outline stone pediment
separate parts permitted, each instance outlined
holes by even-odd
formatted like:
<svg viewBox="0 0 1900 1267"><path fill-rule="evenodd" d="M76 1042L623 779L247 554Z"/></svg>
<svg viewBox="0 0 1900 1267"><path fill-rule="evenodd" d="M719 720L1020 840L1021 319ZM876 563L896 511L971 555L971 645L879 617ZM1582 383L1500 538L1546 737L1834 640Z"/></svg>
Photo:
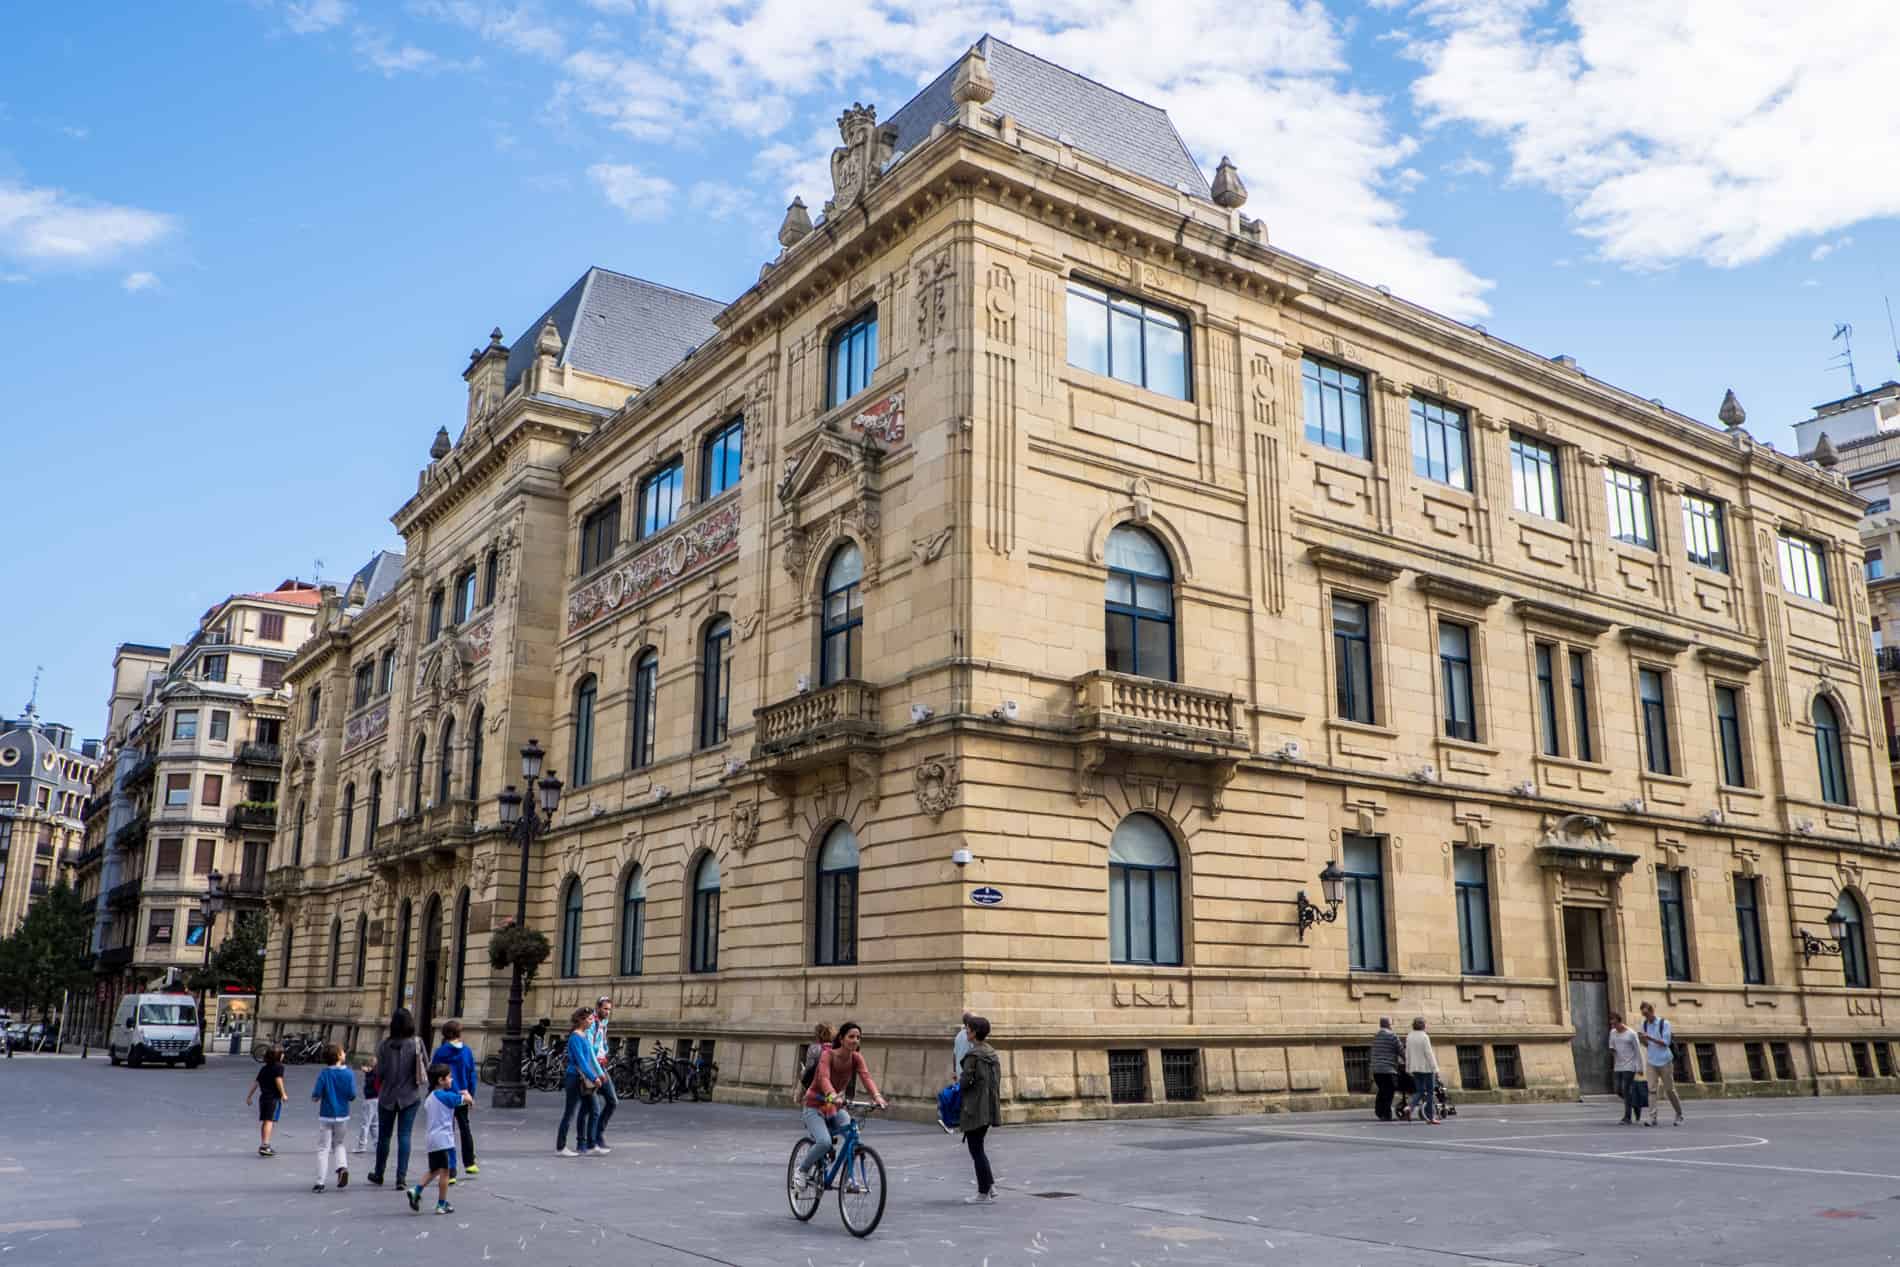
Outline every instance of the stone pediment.
<svg viewBox="0 0 1900 1267"><path fill-rule="evenodd" d="M801 454L789 459L778 493L782 506L792 511L808 496L842 481L856 493L872 492L882 452L874 439L849 437L826 428L815 435Z"/></svg>
<svg viewBox="0 0 1900 1267"><path fill-rule="evenodd" d="M1535 850L1539 865L1547 869L1607 872L1616 875L1628 874L1639 859L1638 855L1616 848L1614 827L1598 815L1577 813L1559 816L1546 816L1545 830Z"/></svg>

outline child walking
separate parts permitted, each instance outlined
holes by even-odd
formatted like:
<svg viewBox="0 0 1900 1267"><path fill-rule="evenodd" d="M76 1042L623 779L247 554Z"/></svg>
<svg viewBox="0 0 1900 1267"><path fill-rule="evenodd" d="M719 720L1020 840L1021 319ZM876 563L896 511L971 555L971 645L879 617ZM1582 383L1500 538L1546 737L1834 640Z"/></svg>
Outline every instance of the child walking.
<svg viewBox="0 0 1900 1267"><path fill-rule="evenodd" d="M429 1068L430 1094L424 1102L426 1118L429 1173L407 1193L412 1211L419 1212L423 1190L433 1181L437 1184L438 1196L435 1212L439 1215L454 1213L454 1209L447 1199L448 1189L455 1167L456 1109L473 1101L468 1093L451 1091L452 1071L446 1064L438 1063Z"/></svg>
<svg viewBox="0 0 1900 1267"><path fill-rule="evenodd" d="M358 1129L356 1142L352 1151L358 1154L364 1153L377 1146L379 1119L378 1102L381 1090L374 1064L368 1064L358 1071L359 1096L363 1101L364 1114Z"/></svg>
<svg viewBox="0 0 1900 1267"><path fill-rule="evenodd" d="M246 1097L246 1106L256 1101L259 1112L260 1136L259 1157L271 1157L275 1155L271 1142L275 1123L279 1120L283 1102L287 1095L283 1080L285 1071L283 1047L273 1045L268 1048L263 1062Z"/></svg>
<svg viewBox="0 0 1900 1267"><path fill-rule="evenodd" d="M310 1098L318 1103L319 1129L317 1159L317 1181L311 1191L322 1194L333 1161L338 1190L347 1186L349 1179L345 1144L352 1111L352 1101L356 1098L355 1077L346 1064L343 1050L339 1044L331 1043L324 1047L325 1068L318 1075Z"/></svg>
<svg viewBox="0 0 1900 1267"><path fill-rule="evenodd" d="M452 1075L451 1090L459 1094L466 1093L466 1101L455 1108L455 1117L459 1135L460 1153L457 1159L463 1172L473 1179L479 1174L469 1113L478 1081L477 1065L473 1054L462 1041L462 1027L459 1021L450 1020L444 1024L442 1030L444 1040L433 1055L434 1063L449 1066Z"/></svg>

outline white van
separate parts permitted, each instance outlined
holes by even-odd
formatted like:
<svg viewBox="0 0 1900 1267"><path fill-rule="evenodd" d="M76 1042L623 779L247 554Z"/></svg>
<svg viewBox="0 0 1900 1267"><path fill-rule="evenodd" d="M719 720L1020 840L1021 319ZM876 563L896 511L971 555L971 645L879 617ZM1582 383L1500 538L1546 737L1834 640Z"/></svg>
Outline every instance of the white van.
<svg viewBox="0 0 1900 1267"><path fill-rule="evenodd" d="M176 993L128 994L121 999L108 1040L108 1059L114 1067L123 1061L135 1068L149 1061L196 1068L205 1061L199 1035L197 1007L192 995Z"/></svg>

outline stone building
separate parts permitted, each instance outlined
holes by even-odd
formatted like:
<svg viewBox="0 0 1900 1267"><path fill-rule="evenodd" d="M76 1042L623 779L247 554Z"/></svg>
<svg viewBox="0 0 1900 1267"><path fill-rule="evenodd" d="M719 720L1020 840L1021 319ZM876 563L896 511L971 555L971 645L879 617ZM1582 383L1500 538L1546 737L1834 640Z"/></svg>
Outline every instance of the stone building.
<svg viewBox="0 0 1900 1267"><path fill-rule="evenodd" d="M268 1020L348 1038L357 1049L397 1002L495 1043L508 983L487 967L487 937L514 913L515 847L497 831L497 795L535 738L566 785L552 831L530 858L528 920L556 943L528 1006L539 1017L610 992L623 1039L715 1045L723 1096L775 1098L815 1020L863 1022L879 1084L906 1098L934 1094L963 1008L994 1019L1014 1118L1331 1104L1367 1090L1365 1047L1379 1014L1430 1016L1456 1090L1509 1097L1561 1096L1605 1084L1604 1014L1648 997L1677 1022L1687 1083L1773 1091L1871 1085L1892 1073L1886 964L1897 965L1893 788L1885 775L1854 500L1840 477L1754 444L1740 419L1719 430L1272 247L1231 163L1206 180L1163 113L988 37L885 123L870 106L844 111L821 226L795 201L756 285L722 308L595 269L518 339L473 353L461 437L441 433L397 524L407 543L402 581L381 604L330 593L288 676L301 703L274 856ZM644 300L582 318L603 281Z"/></svg>
<svg viewBox="0 0 1900 1267"><path fill-rule="evenodd" d="M0 938L13 932L35 900L61 879L70 879L82 847L84 809L99 764L100 744L96 739L75 744L72 727L43 721L31 702L20 718L0 722Z"/></svg>

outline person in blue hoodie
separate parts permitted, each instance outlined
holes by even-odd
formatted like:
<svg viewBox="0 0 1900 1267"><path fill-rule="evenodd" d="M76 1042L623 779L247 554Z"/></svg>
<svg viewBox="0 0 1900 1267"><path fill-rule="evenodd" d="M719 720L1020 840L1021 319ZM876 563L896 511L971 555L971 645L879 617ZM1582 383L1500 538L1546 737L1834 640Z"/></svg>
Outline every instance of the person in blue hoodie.
<svg viewBox="0 0 1900 1267"><path fill-rule="evenodd" d="M323 1193L333 1162L338 1190L347 1186L349 1178L345 1145L356 1093L355 1076L346 1064L343 1049L335 1042L324 1047L325 1068L319 1073L310 1098L317 1103L319 1120L318 1173L312 1192Z"/></svg>
<svg viewBox="0 0 1900 1267"><path fill-rule="evenodd" d="M442 1028L444 1041L434 1053L432 1063L449 1066L452 1075L451 1090L467 1094L467 1100L457 1105L454 1112L461 1150L459 1157L462 1171L472 1178L479 1175L470 1118L470 1111L478 1084L477 1064L473 1054L462 1041L462 1027L459 1021L450 1020Z"/></svg>
<svg viewBox="0 0 1900 1267"><path fill-rule="evenodd" d="M593 1014L592 1008L582 1007L573 1010L566 1048L565 1086L566 1104L557 1132L557 1154L568 1157L583 1156L595 1151L594 1126L597 1119L597 1103L595 1091L604 1076L598 1062L595 1045L589 1029ZM577 1150L567 1147L567 1134L571 1122L575 1125ZM604 1145L598 1151L608 1151Z"/></svg>

